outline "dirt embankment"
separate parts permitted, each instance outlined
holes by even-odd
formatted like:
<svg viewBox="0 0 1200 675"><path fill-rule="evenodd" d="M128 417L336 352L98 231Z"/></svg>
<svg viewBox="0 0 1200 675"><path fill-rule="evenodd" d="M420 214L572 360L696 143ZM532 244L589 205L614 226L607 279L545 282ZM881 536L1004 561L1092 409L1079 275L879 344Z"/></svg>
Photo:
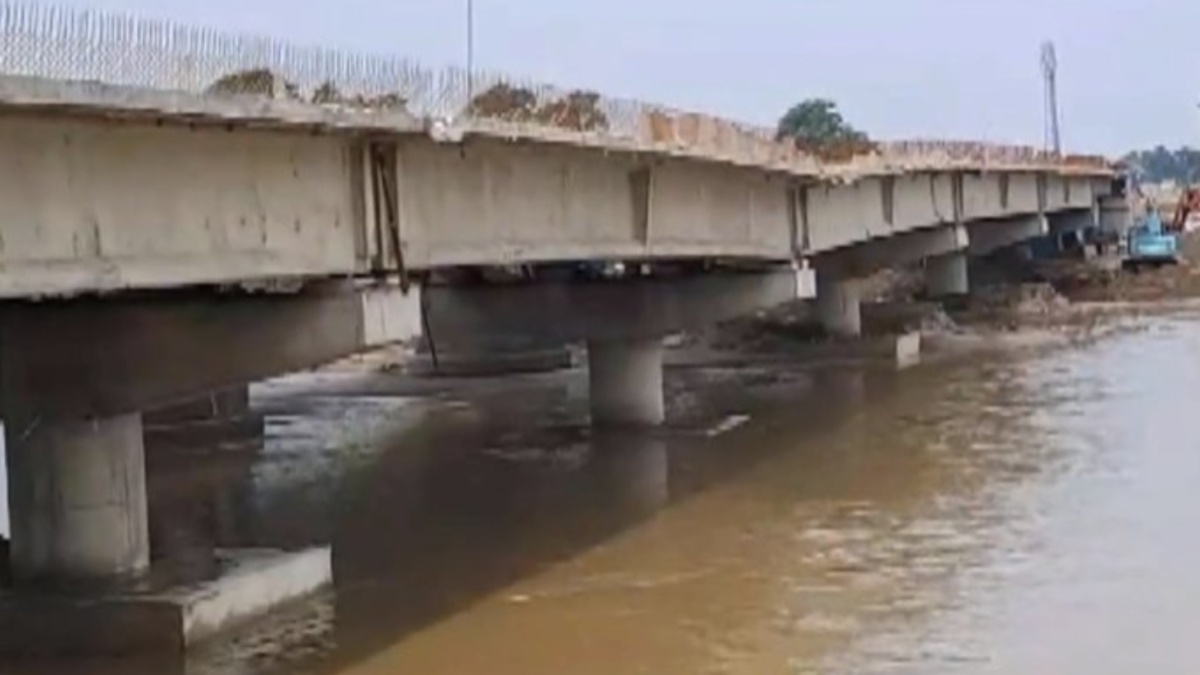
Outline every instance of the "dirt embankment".
<svg viewBox="0 0 1200 675"><path fill-rule="evenodd" d="M1188 299L1200 300L1200 232L1183 236L1179 264L1138 270L1124 269L1115 255L1033 262L1011 258L982 262L981 275L992 283L979 285L970 296L944 304L923 299L922 274L918 268L884 271L862 281L862 324L864 337L880 337L916 331L926 337L926 344L981 344L1073 343L1094 338L1111 331L1121 318L1155 311ZM811 345L836 341L821 329L811 303L797 302L717 326L689 338L687 342L720 352L768 353L791 351Z"/></svg>
<svg viewBox="0 0 1200 675"><path fill-rule="evenodd" d="M1110 265L1072 261L1044 265L1040 271L1043 277L1067 298L1074 302L1149 302L1200 298L1200 232L1192 232L1182 236L1180 240L1181 254L1179 264L1128 270Z"/></svg>

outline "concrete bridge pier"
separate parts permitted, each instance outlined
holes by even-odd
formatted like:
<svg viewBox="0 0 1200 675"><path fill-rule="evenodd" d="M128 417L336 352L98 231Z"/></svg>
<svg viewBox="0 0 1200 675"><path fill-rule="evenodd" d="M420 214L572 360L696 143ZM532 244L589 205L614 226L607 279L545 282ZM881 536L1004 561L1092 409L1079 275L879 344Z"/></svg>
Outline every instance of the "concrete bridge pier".
<svg viewBox="0 0 1200 675"><path fill-rule="evenodd" d="M816 256L817 313L822 326L832 335L843 337L855 337L861 335L861 299L858 280L885 268L927 260L960 257L964 266L970 239L966 227L955 225L920 229L897 235L872 239L839 248Z"/></svg>
<svg viewBox="0 0 1200 675"><path fill-rule="evenodd" d="M926 260L925 269L926 288L929 294L934 297L949 297L969 294L968 257L967 252L957 252L940 256L932 257Z"/></svg>
<svg viewBox="0 0 1200 675"><path fill-rule="evenodd" d="M660 337L617 339L594 339L587 342L589 388L591 419L593 426L653 426L663 423L665 416L663 389L663 345Z"/></svg>
<svg viewBox="0 0 1200 675"><path fill-rule="evenodd" d="M291 294L259 295L194 293L176 298L145 297L14 303L0 307L0 417L4 418L11 525L10 559L14 580L12 592L0 592L0 652L42 651L67 654L118 654L133 651L180 651L232 625L314 591L331 581L330 549L324 546L301 551L217 550L218 572L183 586L168 586L154 574L147 488L144 411L176 407L165 416L184 420L241 413L245 406L242 384L318 365L369 348L419 335L418 296L391 286L334 284ZM203 392L229 390L203 405L181 405Z"/></svg>
<svg viewBox="0 0 1200 675"><path fill-rule="evenodd" d="M663 398L663 337L675 332L703 326L789 301L813 297L812 271L776 263L758 269L651 278L635 278L579 283L545 281L523 284L488 286L432 286L426 289L429 330L451 348L478 344L481 335L511 338L537 336L548 343L587 343L591 423L601 427L641 427L662 424L666 413Z"/></svg>
<svg viewBox="0 0 1200 675"><path fill-rule="evenodd" d="M826 332L837 337L857 337L861 335L861 303L859 283L856 279L846 278L838 278L832 274L818 271L816 279L817 292L816 305L819 322Z"/></svg>
<svg viewBox="0 0 1200 675"><path fill-rule="evenodd" d="M1059 211L1048 215L1049 233L1055 238L1058 249L1062 252L1085 252L1088 231L1099 229L1101 208L1099 202L1091 208L1080 208Z"/></svg>
<svg viewBox="0 0 1200 675"><path fill-rule="evenodd" d="M5 433L12 541L9 556L14 582L20 585L109 585L145 572L149 565L149 548L145 469L141 414L133 413L97 419L5 425Z"/></svg>

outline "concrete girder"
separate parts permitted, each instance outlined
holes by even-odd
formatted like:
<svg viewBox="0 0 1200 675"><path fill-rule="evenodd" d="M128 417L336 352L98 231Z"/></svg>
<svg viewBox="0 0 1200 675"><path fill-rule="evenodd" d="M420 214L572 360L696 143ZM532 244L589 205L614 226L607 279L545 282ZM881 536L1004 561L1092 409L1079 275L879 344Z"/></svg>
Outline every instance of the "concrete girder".
<svg viewBox="0 0 1200 675"><path fill-rule="evenodd" d="M0 253L0 298L128 288L157 288L271 278L344 274L364 270L353 146L347 137L246 130L231 132L219 127L160 126L71 117L12 115L0 119L0 231L5 245Z"/></svg>
<svg viewBox="0 0 1200 675"><path fill-rule="evenodd" d="M1026 216L995 220L981 220L968 223L970 244L969 251L972 255L981 256L1018 243L1046 235L1050 231L1046 216L1034 214Z"/></svg>
<svg viewBox="0 0 1200 675"><path fill-rule="evenodd" d="M420 336L419 289L414 287L406 294L393 285L356 288L349 284L332 284L291 295L181 295L150 299L99 299L9 304L0 308L0 411L8 428L22 429L48 420L105 417L160 407L218 389L312 367L372 347Z"/></svg>
<svg viewBox="0 0 1200 675"><path fill-rule="evenodd" d="M548 343L555 340L564 343L586 340L624 340L642 337L659 337L685 328L702 326L795 299L814 297L812 270L797 270L785 265L769 271L717 273L675 278L615 280L582 283L544 282L504 286L472 287L429 287L425 289L429 337L436 343L473 347L472 336L488 334L539 335Z"/></svg>
<svg viewBox="0 0 1200 675"><path fill-rule="evenodd" d="M1047 173L1041 175L1040 180L1043 186L1042 210L1047 213L1066 210L1089 208L1102 196L1111 192L1110 181L1100 181L1095 178Z"/></svg>
<svg viewBox="0 0 1200 675"><path fill-rule="evenodd" d="M752 169L669 158L654 158L568 146L517 144L489 138L471 138L461 144L447 145L414 136L396 147L400 222L406 263L414 268L581 260L719 257L785 260L792 258L793 186L787 177Z"/></svg>
<svg viewBox="0 0 1200 675"><path fill-rule="evenodd" d="M917 262L923 259L965 249L970 245L970 238L966 227L951 225L917 230L889 237L870 240L817 255L814 259L814 266L823 273L843 278L863 277L884 268Z"/></svg>
<svg viewBox="0 0 1200 675"><path fill-rule="evenodd" d="M212 124L212 117L227 114L235 121L248 111L231 102L198 109L196 124L159 124L142 109L117 123L97 116L14 113L0 121L0 297L13 298L123 289L169 288L281 278L320 278L387 270L607 259L737 258L781 261L918 230L981 219L1088 207L1109 190L1106 177L1059 175L1052 170L1019 172L966 171L956 168L864 176L845 184L819 175L791 175L771 165L734 164L664 152L619 152L566 142L521 142L475 135L444 144L414 130L399 117L393 134L377 134L382 118L318 113L310 125L336 127L340 133L313 133L305 123L288 129Z"/></svg>
<svg viewBox="0 0 1200 675"><path fill-rule="evenodd" d="M1099 204L1084 208L1078 208L1059 211L1047 214L1050 234L1057 236L1099 226L1100 219Z"/></svg>

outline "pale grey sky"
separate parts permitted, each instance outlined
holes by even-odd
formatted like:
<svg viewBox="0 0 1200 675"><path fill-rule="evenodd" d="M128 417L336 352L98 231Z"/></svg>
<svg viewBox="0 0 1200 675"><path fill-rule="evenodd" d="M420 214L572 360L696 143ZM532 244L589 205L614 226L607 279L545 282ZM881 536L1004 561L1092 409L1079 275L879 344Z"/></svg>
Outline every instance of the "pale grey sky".
<svg viewBox="0 0 1200 675"><path fill-rule="evenodd" d="M1064 140L1069 150L1113 153L1155 144L1200 144L1200 3L1196 0L642 0L476 0L476 60L480 66L770 125L793 102L816 94L837 100L850 121L879 137L967 138L1040 144L1042 139L1042 89L1038 49L1044 38L1057 42ZM144 15L270 35L289 40L416 57L432 65L465 61L464 0L74 0L73 6L120 9Z"/></svg>

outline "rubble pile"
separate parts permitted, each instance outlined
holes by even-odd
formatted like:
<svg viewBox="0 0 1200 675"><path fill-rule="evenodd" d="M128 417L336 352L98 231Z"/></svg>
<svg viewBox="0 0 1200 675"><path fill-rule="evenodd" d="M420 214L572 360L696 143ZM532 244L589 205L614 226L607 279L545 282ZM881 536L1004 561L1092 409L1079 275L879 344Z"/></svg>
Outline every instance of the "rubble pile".
<svg viewBox="0 0 1200 675"><path fill-rule="evenodd" d="M601 131L609 129L609 120L599 106L601 98L598 93L579 90L573 91L558 99L539 105L537 96L531 90L500 83L474 97L466 109L467 116L487 118L519 123L528 122L578 131Z"/></svg>
<svg viewBox="0 0 1200 675"><path fill-rule="evenodd" d="M324 105L339 105L362 109L391 110L404 110L408 100L397 92L392 92L370 96L362 94L350 96L344 95L332 81L326 81L315 88L311 95L306 97L301 91L299 86L268 69L260 68L235 72L222 76L205 89L206 94L218 96L241 95L257 95L279 100L286 100Z"/></svg>
<svg viewBox="0 0 1200 675"><path fill-rule="evenodd" d="M535 115L537 122L551 126L579 131L604 131L609 129L609 119L599 107L600 97L596 92L574 91L562 98L542 106Z"/></svg>
<svg viewBox="0 0 1200 675"><path fill-rule="evenodd" d="M469 103L466 110L467 116L490 118L510 122L528 122L534 119L538 111L537 97L531 90L512 86L505 83L499 83L475 96Z"/></svg>

